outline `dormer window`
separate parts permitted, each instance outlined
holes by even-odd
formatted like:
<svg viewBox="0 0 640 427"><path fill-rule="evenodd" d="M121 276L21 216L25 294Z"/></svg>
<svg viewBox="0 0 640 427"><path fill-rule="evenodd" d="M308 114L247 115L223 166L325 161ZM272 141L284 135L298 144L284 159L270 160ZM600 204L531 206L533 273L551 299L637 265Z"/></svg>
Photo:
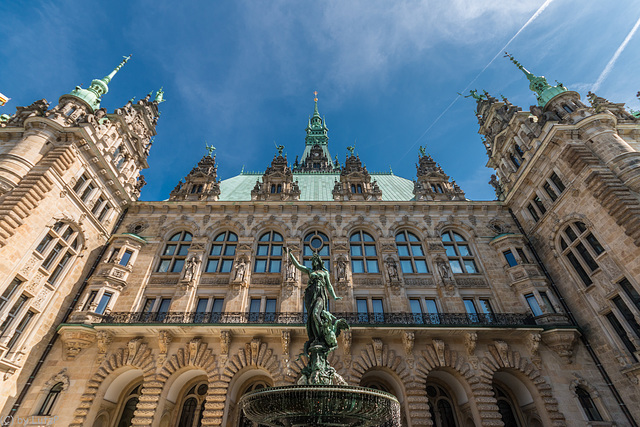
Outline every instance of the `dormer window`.
<svg viewBox="0 0 640 427"><path fill-rule="evenodd" d="M563 105L563 109L568 113L572 113L573 111L573 110L570 106L566 105Z"/></svg>
<svg viewBox="0 0 640 427"><path fill-rule="evenodd" d="M517 157L512 154L509 155L509 156L516 170L520 167L521 163L521 162Z"/></svg>

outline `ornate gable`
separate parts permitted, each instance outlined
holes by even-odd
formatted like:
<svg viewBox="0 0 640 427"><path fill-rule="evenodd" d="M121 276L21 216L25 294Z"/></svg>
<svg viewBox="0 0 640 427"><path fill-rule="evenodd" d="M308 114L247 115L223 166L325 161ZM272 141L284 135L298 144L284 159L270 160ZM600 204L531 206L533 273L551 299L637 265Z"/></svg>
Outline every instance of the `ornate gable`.
<svg viewBox="0 0 640 427"><path fill-rule="evenodd" d="M217 176L217 166L215 160L216 156L205 155L200 161L185 178L185 182L180 181L170 194L169 201L194 200L217 201L220 194L220 185Z"/></svg>

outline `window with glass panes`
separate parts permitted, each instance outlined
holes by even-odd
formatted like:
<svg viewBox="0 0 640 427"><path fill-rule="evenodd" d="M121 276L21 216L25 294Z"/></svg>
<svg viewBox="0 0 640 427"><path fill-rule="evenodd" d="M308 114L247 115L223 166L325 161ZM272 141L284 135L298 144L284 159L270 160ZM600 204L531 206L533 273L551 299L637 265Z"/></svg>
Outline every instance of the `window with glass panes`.
<svg viewBox="0 0 640 427"><path fill-rule="evenodd" d="M14 330L11 338L7 344L7 352L10 352L23 334L24 334L29 324L35 315L36 313L30 310L24 314L24 315Z"/></svg>
<svg viewBox="0 0 640 427"><path fill-rule="evenodd" d="M469 244L463 236L453 231L447 231L442 234L442 241L445 248L451 269L454 274L467 273L479 273L475 262L474 257Z"/></svg>
<svg viewBox="0 0 640 427"><path fill-rule="evenodd" d="M357 231L352 234L350 238L350 247L352 271L354 273L379 273L377 252L374 238L369 234L363 231Z"/></svg>
<svg viewBox="0 0 640 427"><path fill-rule="evenodd" d="M422 244L416 235L407 231L401 231L396 234L396 245L402 271L404 274L421 273L428 273L428 271L424 249Z"/></svg>
<svg viewBox="0 0 640 427"><path fill-rule="evenodd" d="M438 309L437 307L436 300L432 298L410 298L410 306L415 322L420 324L425 323L439 323Z"/></svg>
<svg viewBox="0 0 640 427"><path fill-rule="evenodd" d="M237 235L230 231L225 231L218 234L213 240L209 254L206 267L205 272L210 273L228 273L232 271L238 239Z"/></svg>
<svg viewBox="0 0 640 427"><path fill-rule="evenodd" d="M79 240L78 233L71 225L58 221L36 247L36 251L45 258L44 259L41 266L51 273L47 279L48 283L54 285L79 251Z"/></svg>
<svg viewBox="0 0 640 427"><path fill-rule="evenodd" d="M0 336L4 336L7 331L16 318L20 313L22 308L26 305L29 299L27 295L23 294L14 302L6 317L3 322L0 326Z"/></svg>
<svg viewBox="0 0 640 427"><path fill-rule="evenodd" d="M490 302L488 298L481 298L477 299L477 301L472 298L464 298L463 301L465 308L470 320L473 322L477 322L482 320L491 322L493 319L493 309Z"/></svg>
<svg viewBox="0 0 640 427"><path fill-rule="evenodd" d="M16 277L11 281L9 285L5 290L0 297L0 315L2 312L3 308L7 305L21 285L24 282Z"/></svg>
<svg viewBox="0 0 640 427"><path fill-rule="evenodd" d="M599 268L595 259L604 252L604 249L594 235L588 229L583 222L577 221L566 226L560 234L560 244L562 253L569 262L586 287L592 284L591 274Z"/></svg>
<svg viewBox="0 0 640 427"><path fill-rule="evenodd" d="M265 233L259 238L255 257L254 272L259 273L280 273L281 269L283 249L283 239L282 235L274 231L270 231Z"/></svg>
<svg viewBox="0 0 640 427"><path fill-rule="evenodd" d="M318 231L314 231L307 234L304 239L303 258L303 263L307 268L312 268L311 258L316 251L323 261L326 269L330 271L330 249L329 238L323 233Z"/></svg>
<svg viewBox="0 0 640 427"><path fill-rule="evenodd" d="M586 390L581 387L577 387L575 391L581 406L586 416L589 421L604 421L598 409L592 399L590 395Z"/></svg>
<svg viewBox="0 0 640 427"><path fill-rule="evenodd" d="M192 240L192 234L186 231L181 231L172 235L165 245L160 260L157 271L165 273L163 272L177 273L182 271Z"/></svg>

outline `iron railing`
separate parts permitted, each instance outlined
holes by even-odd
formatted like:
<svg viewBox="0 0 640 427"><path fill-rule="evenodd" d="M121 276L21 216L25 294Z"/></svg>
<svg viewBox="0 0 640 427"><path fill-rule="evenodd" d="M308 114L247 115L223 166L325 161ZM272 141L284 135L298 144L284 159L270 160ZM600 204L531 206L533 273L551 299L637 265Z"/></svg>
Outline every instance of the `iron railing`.
<svg viewBox="0 0 640 427"><path fill-rule="evenodd" d="M193 312L112 312L103 316L98 323L109 324L207 324L212 325L227 324L278 324L301 325L306 324L307 314L299 312L254 313L242 312L209 313ZM536 321L531 315L516 313L473 314L461 313L416 314L408 313L333 313L338 318L343 318L352 326L368 325L373 326L392 326L396 325L429 326L525 326L536 325Z"/></svg>

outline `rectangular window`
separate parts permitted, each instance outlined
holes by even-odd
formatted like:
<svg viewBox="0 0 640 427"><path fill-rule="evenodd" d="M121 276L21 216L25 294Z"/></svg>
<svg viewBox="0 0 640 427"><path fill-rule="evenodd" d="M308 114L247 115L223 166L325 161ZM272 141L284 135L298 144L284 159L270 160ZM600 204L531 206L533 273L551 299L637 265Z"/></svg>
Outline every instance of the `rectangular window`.
<svg viewBox="0 0 640 427"><path fill-rule="evenodd" d="M546 307L548 312L553 313L557 312L556 311L548 296L546 292L539 292L539 294L542 300Z"/></svg>
<svg viewBox="0 0 640 427"><path fill-rule="evenodd" d="M515 257L510 249L506 251L504 251L503 254L506 260L510 267L516 266L518 264Z"/></svg>
<svg viewBox="0 0 640 427"><path fill-rule="evenodd" d="M463 299L464 304L468 317L471 322L478 322L478 317L476 307L474 302L473 299Z"/></svg>
<svg viewBox="0 0 640 427"><path fill-rule="evenodd" d="M259 319L260 313L261 299L259 298L252 298L250 302L249 313L249 321L252 322L257 322Z"/></svg>
<svg viewBox="0 0 640 427"><path fill-rule="evenodd" d="M565 189L565 187L558 175L554 172L553 172L550 177L551 180L554 184L559 192L562 193Z"/></svg>
<svg viewBox="0 0 640 427"><path fill-rule="evenodd" d="M267 299L266 301L265 316L265 321L268 322L273 322L275 321L275 317L277 301L276 299Z"/></svg>
<svg viewBox="0 0 640 427"><path fill-rule="evenodd" d="M87 182L88 178L87 176L83 174L83 175L79 177L73 189L74 192L78 193L82 188L86 182Z"/></svg>
<svg viewBox="0 0 640 427"><path fill-rule="evenodd" d="M12 337L7 345L8 349L7 348L7 353L11 351L13 347L19 339L26 329L31 320L35 314L34 312L28 311L17 326Z"/></svg>
<svg viewBox="0 0 640 427"><path fill-rule="evenodd" d="M529 264L530 262L523 249L521 248L516 248L518 254L522 262Z"/></svg>
<svg viewBox="0 0 640 427"><path fill-rule="evenodd" d="M44 254L49 244L53 238L54 237L49 234L47 234L36 248L36 251L40 253L40 254Z"/></svg>
<svg viewBox="0 0 640 427"><path fill-rule="evenodd" d="M215 298L213 301L211 312L211 318L210 322L212 323L216 323L220 322L223 307L224 299L220 298Z"/></svg>
<svg viewBox="0 0 640 427"><path fill-rule="evenodd" d="M57 243L44 261L42 265L43 269L49 270L53 263L57 257L57 256L63 248L61 244Z"/></svg>
<svg viewBox="0 0 640 427"><path fill-rule="evenodd" d="M86 203L88 200L95 187L94 185L90 183L84 190L81 196L82 201Z"/></svg>
<svg viewBox="0 0 640 427"><path fill-rule="evenodd" d="M91 291L87 300L84 306L84 310L87 311L88 311L91 305L94 301L97 296L98 291L92 290L94 291Z"/></svg>
<svg viewBox="0 0 640 427"><path fill-rule="evenodd" d="M196 308L196 312L193 320L195 324L196 323L206 323L209 317L209 313L207 312L207 308L209 300L208 298L199 298Z"/></svg>
<svg viewBox="0 0 640 427"><path fill-rule="evenodd" d="M101 206L105 201L105 199L101 196L99 196L92 210L93 215L97 214L97 213Z"/></svg>
<svg viewBox="0 0 640 427"><path fill-rule="evenodd" d="M586 237L586 239L589 244L597 255L599 255L605 251L593 234L589 233Z"/></svg>
<svg viewBox="0 0 640 427"><path fill-rule="evenodd" d="M640 339L640 326L636 320L632 312L619 295L616 295L612 300L626 321L629 326Z"/></svg>
<svg viewBox="0 0 640 427"><path fill-rule="evenodd" d="M598 265L595 261L591 255L587 250L583 243L579 242L576 246L577 251L590 269L592 271L594 271L598 269Z"/></svg>
<svg viewBox="0 0 640 427"><path fill-rule="evenodd" d="M620 339L633 358L637 361L637 359L634 353L637 350L629 338L626 332L614 314L610 312L606 316L613 329Z"/></svg>
<svg viewBox="0 0 640 427"><path fill-rule="evenodd" d="M171 303L171 299L169 298L162 298L158 307L157 315L156 316L156 320L159 322L163 322L167 316L167 314L169 311Z"/></svg>
<svg viewBox="0 0 640 427"><path fill-rule="evenodd" d="M540 213L544 215L546 213L546 209L542 201L539 196L536 195L532 200L540 212Z"/></svg>
<svg viewBox="0 0 640 427"><path fill-rule="evenodd" d="M410 305L411 311L413 315L414 321L414 323L419 324L425 323L424 322L422 316L422 311L419 299L410 299Z"/></svg>
<svg viewBox="0 0 640 427"><path fill-rule="evenodd" d="M585 286L589 286L593 283L589 276L577 259L573 253L573 252L569 251L566 255L578 275L583 282Z"/></svg>
<svg viewBox="0 0 640 427"><path fill-rule="evenodd" d="M112 293L106 292L104 292L97 307L95 311L95 313L100 314L104 314L105 311L112 296Z"/></svg>
<svg viewBox="0 0 640 427"><path fill-rule="evenodd" d="M21 308L25 305L29 298L25 295L21 295L19 299L15 302L13 306L9 312L6 318L0 327L0 335L4 335L7 330L19 312Z"/></svg>
<svg viewBox="0 0 640 427"><path fill-rule="evenodd" d="M4 307L8 302L23 282L19 278L14 278L11 282L7 288L0 297L0 313Z"/></svg>
<svg viewBox="0 0 640 427"><path fill-rule="evenodd" d="M532 292L529 294L525 295L526 300L534 316L541 316L543 313L535 296Z"/></svg>
<svg viewBox="0 0 640 427"><path fill-rule="evenodd" d="M357 299L356 301L357 305L358 319L359 322L368 323L369 319L368 313L367 300L365 299Z"/></svg>
<svg viewBox="0 0 640 427"><path fill-rule="evenodd" d="M109 258L108 262L114 262L114 261L117 257L119 253L121 248L117 247L115 248L114 248L112 252L110 257Z"/></svg>
<svg viewBox="0 0 640 427"><path fill-rule="evenodd" d="M50 276L47 280L48 283L53 285L56 281L64 269L69 260L72 258L72 254L68 252L66 252Z"/></svg>
<svg viewBox="0 0 640 427"><path fill-rule="evenodd" d="M106 217L111 208L108 204L104 206L98 217L98 220L102 222Z"/></svg>
<svg viewBox="0 0 640 427"><path fill-rule="evenodd" d="M374 320L377 323L383 323L384 321L384 314L383 303L382 299L378 299L374 298L373 300L372 298L372 305Z"/></svg>
<svg viewBox="0 0 640 427"><path fill-rule="evenodd" d="M636 308L640 310L640 295L637 291L626 278L625 278L618 283L623 290L636 307ZM0 308L2 307L0 304ZM13 279L16 280L18 279Z"/></svg>
<svg viewBox="0 0 640 427"><path fill-rule="evenodd" d="M552 201L553 201L557 200L558 196L553 189L549 183L545 183L543 186L543 188Z"/></svg>
<svg viewBox="0 0 640 427"><path fill-rule="evenodd" d="M129 250L126 250L121 259L119 263L119 264L123 266L127 266L133 254L133 252Z"/></svg>
<svg viewBox="0 0 640 427"><path fill-rule="evenodd" d="M147 298L143 307L142 310L145 313L151 313L153 310L156 300L156 298Z"/></svg>
<svg viewBox="0 0 640 427"><path fill-rule="evenodd" d="M540 218L537 212L531 203L529 203L527 207L527 209L529 213L535 222L538 222Z"/></svg>
<svg viewBox="0 0 640 427"><path fill-rule="evenodd" d="M438 324L440 323L437 305L435 299L426 298L425 303L426 313L428 313L428 318L430 323L433 324Z"/></svg>

